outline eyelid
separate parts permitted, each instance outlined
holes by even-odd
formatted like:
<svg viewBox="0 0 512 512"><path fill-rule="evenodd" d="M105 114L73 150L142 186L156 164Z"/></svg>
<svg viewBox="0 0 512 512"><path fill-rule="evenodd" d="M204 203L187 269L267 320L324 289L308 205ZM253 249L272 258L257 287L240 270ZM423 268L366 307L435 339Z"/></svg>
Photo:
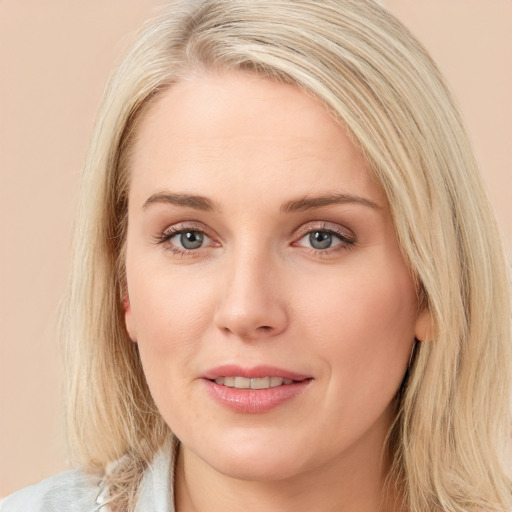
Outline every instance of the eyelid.
<svg viewBox="0 0 512 512"><path fill-rule="evenodd" d="M185 222L180 222L167 227L156 235L154 238L155 243L163 245L169 242L171 238L181 233L188 231L200 232L212 242L206 246L192 250L193 249L186 250L188 249L174 246L177 252L187 253L191 252L195 252L202 248L205 248L209 246L218 246L220 245L215 236L207 226L200 222L194 221L183 221Z"/></svg>
<svg viewBox="0 0 512 512"><path fill-rule="evenodd" d="M353 249L357 242L356 236L352 231L337 224L321 221L323 222L314 222L306 223L298 229L294 238L293 246L299 246L313 254L324 257L326 257L334 253ZM308 247L304 245L300 245L300 242L312 232L324 232L331 233L339 239L339 243L333 246L323 249L319 249L312 247Z"/></svg>
<svg viewBox="0 0 512 512"><path fill-rule="evenodd" d="M356 243L356 235L350 230L337 224L332 223L324 221L309 222L301 226L296 232L295 238L300 239L304 236L314 231L324 231L336 234L337 235L344 240L351 243Z"/></svg>

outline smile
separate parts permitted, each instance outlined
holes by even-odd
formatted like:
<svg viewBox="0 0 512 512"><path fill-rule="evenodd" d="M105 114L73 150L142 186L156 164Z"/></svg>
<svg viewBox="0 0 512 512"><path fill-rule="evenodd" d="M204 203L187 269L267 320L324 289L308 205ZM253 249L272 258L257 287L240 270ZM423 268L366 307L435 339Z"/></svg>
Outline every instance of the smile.
<svg viewBox="0 0 512 512"><path fill-rule="evenodd" d="M240 376L230 376L226 377L219 377L215 379L215 383L227 387L239 389L249 389L258 390L265 389L292 384L294 380L280 377L249 378Z"/></svg>
<svg viewBox="0 0 512 512"><path fill-rule="evenodd" d="M267 412L293 400L305 393L314 380L313 376L301 374L281 368L263 365L250 368L229 364L209 370L202 376L202 380L210 397L221 406L237 413L252 414L258 414Z"/></svg>

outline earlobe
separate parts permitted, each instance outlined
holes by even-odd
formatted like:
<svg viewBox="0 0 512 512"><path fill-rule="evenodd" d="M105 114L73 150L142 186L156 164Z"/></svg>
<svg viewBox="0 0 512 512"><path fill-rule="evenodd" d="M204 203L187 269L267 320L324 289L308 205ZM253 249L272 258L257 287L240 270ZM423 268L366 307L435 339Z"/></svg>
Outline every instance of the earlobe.
<svg viewBox="0 0 512 512"><path fill-rule="evenodd" d="M127 293L123 299L123 305L125 321L125 324L128 335L132 341L136 343L137 340L136 331L133 318L130 301Z"/></svg>
<svg viewBox="0 0 512 512"><path fill-rule="evenodd" d="M426 308L419 312L416 320L415 329L415 338L420 341L427 342L431 341L432 326L432 322L431 317L429 310Z"/></svg>

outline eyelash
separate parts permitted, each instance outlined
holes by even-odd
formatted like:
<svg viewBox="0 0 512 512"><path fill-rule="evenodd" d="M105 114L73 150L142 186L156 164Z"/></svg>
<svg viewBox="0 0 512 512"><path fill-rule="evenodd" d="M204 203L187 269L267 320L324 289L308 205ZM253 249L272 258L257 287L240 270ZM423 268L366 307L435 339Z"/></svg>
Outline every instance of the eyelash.
<svg viewBox="0 0 512 512"><path fill-rule="evenodd" d="M303 247L319 257L325 257L333 253L339 252L347 250L352 250L356 244L355 236L350 236L346 233L336 228L331 227L324 223L323 225L313 227L310 225L299 229L300 235L294 245L302 240L309 235L316 232L326 233L334 236L339 239L340 243L334 246L324 249L316 249L312 247Z"/></svg>
<svg viewBox="0 0 512 512"><path fill-rule="evenodd" d="M155 242L159 245L165 246L165 249L170 251L177 255L184 256L190 255L199 249L192 249L180 248L170 243L170 240L177 235L183 234L189 232L200 233L207 237L213 241L212 237L207 234L204 228L192 225L181 224L169 227L161 233L156 236ZM214 242L214 245L220 245Z"/></svg>
<svg viewBox="0 0 512 512"><path fill-rule="evenodd" d="M357 243L355 237L351 237L340 230L330 227L323 223L321 226L305 226L299 230L299 235L296 240L292 245L296 246L299 242L312 233L318 232L330 234L339 239L340 243L334 246L323 249L316 249L312 247L301 247L318 256L327 256L334 252L338 252L346 250L352 250ZM177 255L184 256L191 255L204 246L197 249L192 249L180 248L168 242L177 235L183 234L189 232L200 233L205 236L213 242L213 246L219 246L219 242L214 242L212 237L202 228L194 225L179 224L168 228L164 231L155 237L155 242L159 245L164 245L166 249Z"/></svg>

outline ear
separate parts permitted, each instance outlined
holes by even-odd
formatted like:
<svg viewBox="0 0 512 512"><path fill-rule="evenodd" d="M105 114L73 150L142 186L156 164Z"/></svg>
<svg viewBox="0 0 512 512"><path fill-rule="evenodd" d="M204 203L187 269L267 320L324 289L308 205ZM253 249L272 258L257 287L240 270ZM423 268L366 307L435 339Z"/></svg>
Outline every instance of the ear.
<svg viewBox="0 0 512 512"><path fill-rule="evenodd" d="M432 327L432 321L429 309L425 308L419 312L416 319L415 330L415 338L420 341L425 342L431 341Z"/></svg>
<svg viewBox="0 0 512 512"><path fill-rule="evenodd" d="M130 338L133 342L137 342L137 337L136 332L135 325L131 308L130 299L127 293L123 299L123 305L125 320L125 324L127 332Z"/></svg>

